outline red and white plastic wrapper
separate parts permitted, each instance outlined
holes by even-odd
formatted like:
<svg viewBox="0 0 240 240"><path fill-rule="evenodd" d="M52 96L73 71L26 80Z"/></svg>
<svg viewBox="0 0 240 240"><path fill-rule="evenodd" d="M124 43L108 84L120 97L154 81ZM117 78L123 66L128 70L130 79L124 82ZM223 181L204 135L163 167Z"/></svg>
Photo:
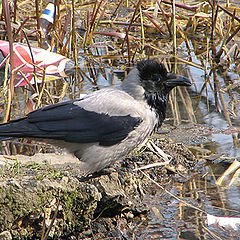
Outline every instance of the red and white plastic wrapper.
<svg viewBox="0 0 240 240"><path fill-rule="evenodd" d="M75 66L75 62L68 58L59 54L53 53L37 47L31 47L31 51L28 45L20 43L13 43L14 57L14 64L13 68L16 72L14 82L15 80L15 86L24 86L28 84L27 82L19 71L21 71L27 79L31 84L42 83L44 77L45 81L55 80L64 77L68 77L74 74ZM9 42L0 40L0 50L2 54L5 59L0 63L0 71L4 62L9 56ZM34 79L34 72L36 73L36 77ZM33 69L35 65L35 70Z"/></svg>

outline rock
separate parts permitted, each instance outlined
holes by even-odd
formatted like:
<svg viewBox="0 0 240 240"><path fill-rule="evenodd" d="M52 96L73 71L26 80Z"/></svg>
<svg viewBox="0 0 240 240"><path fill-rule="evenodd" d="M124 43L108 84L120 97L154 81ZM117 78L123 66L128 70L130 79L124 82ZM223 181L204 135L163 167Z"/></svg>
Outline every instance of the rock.
<svg viewBox="0 0 240 240"><path fill-rule="evenodd" d="M93 180L94 186L96 186L101 194L102 198L98 203L98 207L95 212L95 216L97 217L101 215L103 217L111 217L121 213L123 209L127 208L129 211L133 211L135 216L141 213L147 212L147 208L141 203L141 199L143 196L142 192L138 190L141 188L141 181L132 174L121 170L121 175L117 172L113 172L108 175L102 176Z"/></svg>
<svg viewBox="0 0 240 240"><path fill-rule="evenodd" d="M131 174L121 170L121 174L114 172L81 182L79 180L75 170L71 171L62 166L66 163L50 165L42 161L47 156L42 156L38 154L29 161L25 161L25 156L16 160L12 160L4 165L0 179L0 231L9 231L10 235L15 239L38 239L42 238L46 235L50 238L68 237L83 231L88 232L90 221L96 218L108 216L114 216L124 211L131 212L131 218L140 213L146 213L147 209L141 203L142 192L138 190L141 188L140 181ZM32 163L33 159L35 162L40 156L42 163ZM49 153L48 157L52 157ZM61 171L57 168L61 167Z"/></svg>
<svg viewBox="0 0 240 240"><path fill-rule="evenodd" d="M47 230L53 221L53 226L51 227L50 236L58 237L64 234L67 235L71 233L77 228L82 229L88 225L88 219L92 219L94 212L101 197L101 195L95 186L87 183L82 183L73 177L68 177L68 181L59 179L46 179L38 180L33 177L24 176L20 179L1 179L0 186L0 232L9 229L14 229L26 238L40 238L44 233L44 226Z"/></svg>

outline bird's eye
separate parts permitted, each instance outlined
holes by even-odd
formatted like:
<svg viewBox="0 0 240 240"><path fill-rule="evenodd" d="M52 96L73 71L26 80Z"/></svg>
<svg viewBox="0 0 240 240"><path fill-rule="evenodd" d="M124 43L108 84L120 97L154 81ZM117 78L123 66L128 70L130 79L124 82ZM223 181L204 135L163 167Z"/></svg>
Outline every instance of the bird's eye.
<svg viewBox="0 0 240 240"><path fill-rule="evenodd" d="M158 74L158 77L157 75L155 79L157 79L157 82L160 83L162 82L162 80L160 76Z"/></svg>
<svg viewBox="0 0 240 240"><path fill-rule="evenodd" d="M153 78L151 79L158 82L162 80L161 79L159 75L157 74L152 74L151 78Z"/></svg>

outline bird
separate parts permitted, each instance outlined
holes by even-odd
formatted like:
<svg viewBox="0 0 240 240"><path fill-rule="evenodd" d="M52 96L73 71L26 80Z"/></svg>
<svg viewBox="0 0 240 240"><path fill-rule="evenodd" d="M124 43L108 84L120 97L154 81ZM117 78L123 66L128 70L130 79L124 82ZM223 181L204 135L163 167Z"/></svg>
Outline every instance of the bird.
<svg viewBox="0 0 240 240"><path fill-rule="evenodd" d="M129 73L119 86L106 87L95 91L81 98L58 103L41 108L31 112L25 117L0 124L0 138L32 138L64 148L84 163L82 171L85 175L94 173L104 169L111 165L117 160L121 159L140 144L161 126L166 114L169 93L175 86L191 86L191 81L186 77L166 71L164 64L154 59L147 59L139 62Z"/></svg>

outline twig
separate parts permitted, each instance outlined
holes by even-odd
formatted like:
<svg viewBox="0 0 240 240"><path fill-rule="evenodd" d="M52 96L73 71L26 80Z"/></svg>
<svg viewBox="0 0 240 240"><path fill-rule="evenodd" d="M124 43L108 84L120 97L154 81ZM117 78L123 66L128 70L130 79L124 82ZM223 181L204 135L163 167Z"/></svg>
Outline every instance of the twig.
<svg viewBox="0 0 240 240"><path fill-rule="evenodd" d="M54 215L48 228L44 236L43 240L47 240L49 236L49 234L51 230L51 229L53 226L55 220L56 220L59 208L59 200L58 200L56 209Z"/></svg>
<svg viewBox="0 0 240 240"><path fill-rule="evenodd" d="M135 16L140 6L142 0L139 0L135 8L135 10L129 24L127 29L126 32L129 32L135 18ZM126 40L126 36L128 35L126 35L123 41L122 46L122 50L124 45L124 44Z"/></svg>
<svg viewBox="0 0 240 240"><path fill-rule="evenodd" d="M39 38L38 39L39 46L42 47L42 37L40 23L40 18L39 14L40 12L39 5L39 1L37 0L35 0L35 7L36 11L35 11L37 22L37 30Z"/></svg>
<svg viewBox="0 0 240 240"><path fill-rule="evenodd" d="M128 59L128 65L130 66L131 57L130 44L128 34L127 28L126 30L126 35L124 39L126 38L127 44Z"/></svg>
<svg viewBox="0 0 240 240"><path fill-rule="evenodd" d="M10 117L11 108L14 92L14 76L13 72L14 68L14 58L13 41L13 37L11 28L10 15L9 5L7 0L3 0L2 2L3 12L5 20L6 28L8 36L9 43L10 57L10 67L11 65L10 78L9 95L6 113L4 120L4 122L8 121Z"/></svg>
<svg viewBox="0 0 240 240"><path fill-rule="evenodd" d="M30 43L29 42L28 38L25 32L23 31L21 32L23 32L28 46L32 60L33 66L34 80L36 88L37 93L39 94L39 92L36 76L36 67L33 53L31 47Z"/></svg>
<svg viewBox="0 0 240 240"><path fill-rule="evenodd" d="M147 169L157 167L164 166L170 163L172 161L170 160L169 160L165 162L157 162L152 164L148 164L144 166L137 168L133 169L133 171L135 171Z"/></svg>
<svg viewBox="0 0 240 240"><path fill-rule="evenodd" d="M186 9L187 10L196 11L196 9L200 7L200 6L204 4L204 2L202 2L194 6L190 6L179 4L176 3L176 6L182 8ZM163 0L160 2L166 3L164 4L172 5L172 2L168 2L168 1Z"/></svg>
<svg viewBox="0 0 240 240"><path fill-rule="evenodd" d="M175 57L177 54L177 49L176 34L177 36L176 27L176 15L175 4L175 0L172 0L172 12L173 28L173 53Z"/></svg>
<svg viewBox="0 0 240 240"><path fill-rule="evenodd" d="M208 214L205 210L199 208L189 203L173 194L163 187L158 183L141 170L139 170L140 172L152 182L168 194L172 197L181 202L182 203L183 203L189 207L190 207L203 213Z"/></svg>
<svg viewBox="0 0 240 240"><path fill-rule="evenodd" d="M159 7L162 13L162 15L168 29L170 37L172 37L172 34L170 26L169 26L167 18L165 13L161 5L159 0L156 0Z"/></svg>
<svg viewBox="0 0 240 240"><path fill-rule="evenodd" d="M163 35L165 35L165 33L158 24L153 18L153 17L146 13L147 12L142 12L153 24L159 32Z"/></svg>
<svg viewBox="0 0 240 240"><path fill-rule="evenodd" d="M112 15L110 19L113 19L115 17L116 13L118 10L123 1L124 0L120 0Z"/></svg>
<svg viewBox="0 0 240 240"><path fill-rule="evenodd" d="M216 239L220 240L224 240L222 238L218 236L213 232L205 226L203 224L202 226L210 235Z"/></svg>
<svg viewBox="0 0 240 240"><path fill-rule="evenodd" d="M237 20L240 24L240 18L236 16L229 11L223 7L219 5L216 6L218 7L224 11L225 12L232 17L236 18L234 19Z"/></svg>

